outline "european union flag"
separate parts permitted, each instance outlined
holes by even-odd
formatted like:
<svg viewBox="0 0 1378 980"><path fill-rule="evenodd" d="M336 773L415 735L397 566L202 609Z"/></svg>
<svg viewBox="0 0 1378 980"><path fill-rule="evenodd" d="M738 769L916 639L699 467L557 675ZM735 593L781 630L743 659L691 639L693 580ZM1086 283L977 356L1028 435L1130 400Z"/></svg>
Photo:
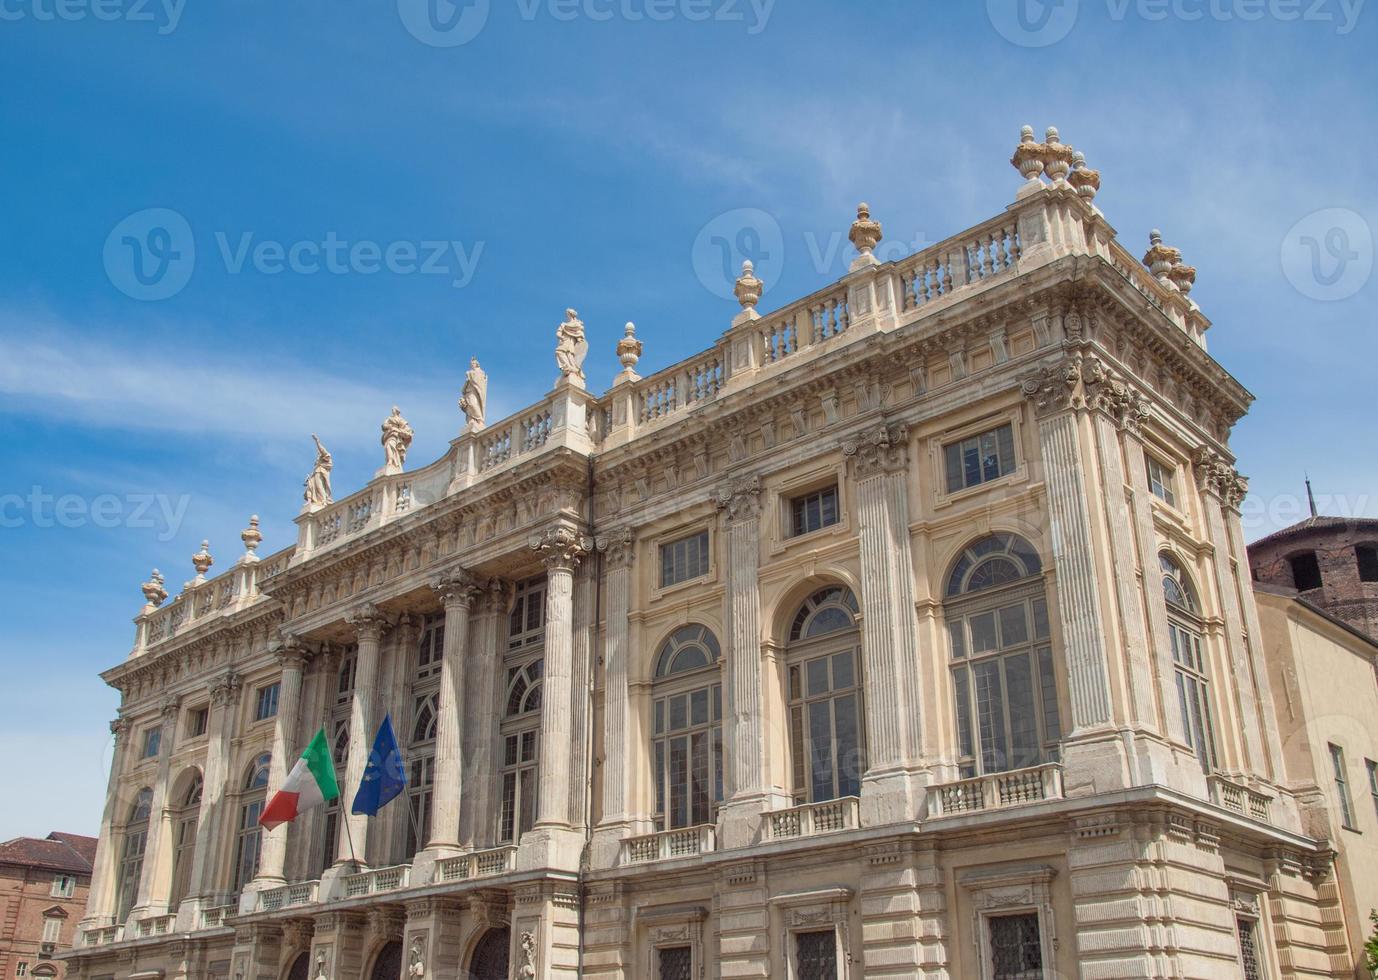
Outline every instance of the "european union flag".
<svg viewBox="0 0 1378 980"><path fill-rule="evenodd" d="M378 731L359 787L352 804L351 811L355 814L375 815L382 807L402 793L407 783L405 762L395 737L389 715L386 715Z"/></svg>

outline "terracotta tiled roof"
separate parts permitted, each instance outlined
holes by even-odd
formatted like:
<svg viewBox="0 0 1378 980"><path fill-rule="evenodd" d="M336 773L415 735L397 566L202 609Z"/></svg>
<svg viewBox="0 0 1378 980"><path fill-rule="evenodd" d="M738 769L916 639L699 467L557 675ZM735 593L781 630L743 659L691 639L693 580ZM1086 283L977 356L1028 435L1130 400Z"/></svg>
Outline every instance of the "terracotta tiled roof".
<svg viewBox="0 0 1378 980"><path fill-rule="evenodd" d="M0 843L0 864L11 864L85 874L91 874L97 842L96 838L53 831L44 839L21 837Z"/></svg>

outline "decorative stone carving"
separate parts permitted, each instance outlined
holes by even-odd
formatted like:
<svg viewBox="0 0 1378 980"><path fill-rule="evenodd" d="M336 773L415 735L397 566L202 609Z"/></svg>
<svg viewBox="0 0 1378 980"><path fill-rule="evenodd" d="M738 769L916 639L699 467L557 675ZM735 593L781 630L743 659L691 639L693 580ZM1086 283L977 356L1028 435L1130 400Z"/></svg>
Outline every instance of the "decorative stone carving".
<svg viewBox="0 0 1378 980"><path fill-rule="evenodd" d="M117 741L125 736L131 727L130 722L125 718L117 716L109 722L109 729L112 735Z"/></svg>
<svg viewBox="0 0 1378 980"><path fill-rule="evenodd" d="M432 588L440 598L447 610L454 604L461 604L466 608L471 607L473 602L483 591L481 583L465 569L456 568L442 574L432 582Z"/></svg>
<svg viewBox="0 0 1378 980"><path fill-rule="evenodd" d="M631 564L634 554L634 540L631 528L622 527L596 537L595 545L597 550L605 556L606 565L610 569L627 567Z"/></svg>
<svg viewBox="0 0 1378 980"><path fill-rule="evenodd" d="M530 932L523 932L520 942L523 960L515 976L524 980L533 980L537 976L535 959L536 955L534 935Z"/></svg>
<svg viewBox="0 0 1378 980"><path fill-rule="evenodd" d="M376 641L388 625L388 621L373 602L365 602L355 610L345 616L346 622L354 628L360 639L370 638Z"/></svg>
<svg viewBox="0 0 1378 980"><path fill-rule="evenodd" d="M180 697L173 694L167 694L160 700L159 709L160 717L164 725L174 722L177 716L180 704Z"/></svg>
<svg viewBox="0 0 1378 980"><path fill-rule="evenodd" d="M566 319L557 327L555 357L561 376L561 380L581 386L584 379L582 367L588 347L583 324L573 308L565 310Z"/></svg>
<svg viewBox="0 0 1378 980"><path fill-rule="evenodd" d="M1044 415L1064 409L1081 406L1079 389L1081 378L1081 365L1079 357L1070 357L1059 363L1047 366L1023 381L1022 392L1032 403L1037 414Z"/></svg>
<svg viewBox="0 0 1378 980"><path fill-rule="evenodd" d="M325 949L319 949L317 953L315 961L315 973L314 980L329 980L327 973L328 966L327 955Z"/></svg>
<svg viewBox="0 0 1378 980"><path fill-rule="evenodd" d="M379 475L388 475L402 472L406 456L414 436L414 431L402 415L398 406L394 405L390 415L381 426L381 443L384 449L385 461L383 468L379 471Z"/></svg>
<svg viewBox="0 0 1378 980"><path fill-rule="evenodd" d="M1033 126L1024 125L1021 129L1021 139L1015 150L1010 162L1029 183L1040 183L1039 178L1044 169L1045 145L1035 141Z"/></svg>
<svg viewBox="0 0 1378 980"><path fill-rule="evenodd" d="M418 933L412 937L408 955L407 977L422 977L426 975L422 949L423 937Z"/></svg>
<svg viewBox="0 0 1378 980"><path fill-rule="evenodd" d="M199 551L194 554L191 559L197 574L193 584L199 585L205 582L206 573L215 562L208 550L209 544L208 539L204 539L201 544Z"/></svg>
<svg viewBox="0 0 1378 980"><path fill-rule="evenodd" d="M643 352L644 347L643 342L635 337L635 324L629 321L625 325L623 338L619 340L616 346L616 354L624 369L623 376L630 380L639 380L639 375L635 373L635 368Z"/></svg>
<svg viewBox="0 0 1378 980"><path fill-rule="evenodd" d="M558 525L531 536L529 544L531 548L539 553L548 570L572 570L592 548L593 542L589 537L566 525Z"/></svg>
<svg viewBox="0 0 1378 980"><path fill-rule="evenodd" d="M305 481L304 499L307 509L314 510L332 504L330 473L333 467L333 460L331 455L313 432L312 437L317 450L317 457L312 471Z"/></svg>
<svg viewBox="0 0 1378 980"><path fill-rule="evenodd" d="M311 653L302 643L299 637L293 633L282 630L272 652L283 669L290 667L303 668Z"/></svg>
<svg viewBox="0 0 1378 980"><path fill-rule="evenodd" d="M853 461L859 478L901 470L907 465L907 426L903 424L883 424L843 440L841 446L844 457Z"/></svg>
<svg viewBox="0 0 1378 980"><path fill-rule="evenodd" d="M1075 152L1073 156L1073 168L1067 178L1068 183L1089 203L1093 201L1101 185L1100 175L1099 171L1089 168L1086 164L1084 155L1080 152Z"/></svg>
<svg viewBox="0 0 1378 980"><path fill-rule="evenodd" d="M754 276L754 266L750 260L745 260L742 265L742 271L735 284L734 293L748 318L754 319L758 317L755 308L762 295L764 286L763 282Z"/></svg>
<svg viewBox="0 0 1378 980"><path fill-rule="evenodd" d="M250 517L248 527L241 531L240 536L245 548L244 560L251 561L257 561L258 557L255 552L263 537L259 527L260 523L259 516L255 514Z"/></svg>
<svg viewBox="0 0 1378 980"><path fill-rule="evenodd" d="M1189 294L1193 288L1197 272L1195 267L1177 261L1166 273L1167 277L1179 290L1185 296Z"/></svg>
<svg viewBox="0 0 1378 980"><path fill-rule="evenodd" d="M1165 284L1174 285L1168 275L1171 269L1181 261L1181 250L1164 245L1161 231L1153 228L1150 232L1150 246L1144 256L1142 261L1152 274Z"/></svg>
<svg viewBox="0 0 1378 980"><path fill-rule="evenodd" d="M1248 481L1232 466L1206 445L1197 450L1194 461L1198 486L1204 491L1215 493L1226 507L1237 509L1248 492Z"/></svg>
<svg viewBox="0 0 1378 980"><path fill-rule="evenodd" d="M227 706L237 701L242 685L242 680L235 672L227 671L211 683L209 687L212 705L217 706Z"/></svg>
<svg viewBox="0 0 1378 980"><path fill-rule="evenodd" d="M1105 412L1122 428L1132 432L1138 432L1142 424L1150 415L1149 403L1145 397L1108 368L1097 358L1089 358L1083 362L1082 373L1086 400L1091 407Z"/></svg>
<svg viewBox="0 0 1378 980"><path fill-rule="evenodd" d="M1061 142L1057 128L1049 126L1046 131L1043 158L1045 174L1054 185L1065 184L1065 178L1070 169L1074 154L1073 147Z"/></svg>
<svg viewBox="0 0 1378 980"><path fill-rule="evenodd" d="M882 228L881 224L871 219L869 205L863 202L858 205L856 221L852 224L849 234L849 240L862 256L870 255L882 237Z"/></svg>
<svg viewBox="0 0 1378 980"><path fill-rule="evenodd" d="M477 431L483 428L485 423L488 377L481 367L476 357L471 357L458 405L466 418L466 427L472 431Z"/></svg>
<svg viewBox="0 0 1378 980"><path fill-rule="evenodd" d="M142 592L146 600L146 604L143 610L144 614L150 613L157 609L168 597L164 577L158 569L154 568L151 573L150 579L141 585Z"/></svg>
<svg viewBox="0 0 1378 980"><path fill-rule="evenodd" d="M736 521L753 519L759 514L759 498L761 486L759 477L754 475L733 480L717 488L714 494L715 503L718 509L725 512L729 520Z"/></svg>

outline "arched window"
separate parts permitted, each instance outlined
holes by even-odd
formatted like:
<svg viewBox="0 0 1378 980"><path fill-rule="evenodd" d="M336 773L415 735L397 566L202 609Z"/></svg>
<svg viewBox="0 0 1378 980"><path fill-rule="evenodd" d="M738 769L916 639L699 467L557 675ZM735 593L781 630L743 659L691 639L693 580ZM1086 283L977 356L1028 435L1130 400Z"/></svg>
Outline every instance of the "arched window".
<svg viewBox="0 0 1378 980"><path fill-rule="evenodd" d="M1212 771L1216 764L1212 715L1210 710L1208 680L1202 653L1202 628L1200 618L1200 607L1196 591L1187 575L1173 556L1166 552L1160 554L1160 567L1168 615L1169 635L1183 731L1188 746L1192 748L1206 773Z"/></svg>
<svg viewBox="0 0 1378 980"><path fill-rule="evenodd" d="M146 787L139 790L130 808L124 831L119 873L117 908L117 922L125 922L137 899L149 827L153 794L151 788Z"/></svg>
<svg viewBox="0 0 1378 980"><path fill-rule="evenodd" d="M973 542L957 557L949 576L943 605L950 643L960 769L963 778L1043 764L1058 759L1060 721L1046 597L1039 556L1028 542L1016 535L998 532Z"/></svg>
<svg viewBox="0 0 1378 980"><path fill-rule="evenodd" d="M652 753L655 776L655 807L658 823L664 830L711 823L723 795L722 724L721 689L717 667L721 655L718 640L706 626L691 624L678 628L662 645L657 655L653 693L653 720Z"/></svg>
<svg viewBox="0 0 1378 980"><path fill-rule="evenodd" d="M199 771L194 773L189 785L179 801L174 818L175 824L173 881L169 907L175 909L188 894L195 849L197 826L203 789L203 777Z"/></svg>
<svg viewBox="0 0 1378 980"><path fill-rule="evenodd" d="M539 659L510 665L508 669L504 718L502 732L501 798L499 812L498 840L503 843L515 843L534 826L538 795L538 754L543 660Z"/></svg>
<svg viewBox="0 0 1378 980"><path fill-rule="evenodd" d="M257 875L261 854L262 832L258 822L265 804L272 755L265 753L256 758L248 768L242 787L240 806L240 821L238 826L234 888L237 893Z"/></svg>
<svg viewBox="0 0 1378 980"><path fill-rule="evenodd" d="M794 795L799 802L814 802L859 795L861 777L865 769L859 655L858 603L853 593L843 586L830 586L808 596L792 620L787 657L791 753Z"/></svg>

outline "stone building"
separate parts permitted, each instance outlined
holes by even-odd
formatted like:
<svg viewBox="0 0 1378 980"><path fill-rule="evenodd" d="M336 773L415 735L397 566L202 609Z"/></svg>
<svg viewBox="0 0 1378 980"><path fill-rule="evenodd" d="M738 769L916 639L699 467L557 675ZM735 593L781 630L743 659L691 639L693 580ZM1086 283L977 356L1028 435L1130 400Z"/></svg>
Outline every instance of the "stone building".
<svg viewBox="0 0 1378 980"><path fill-rule="evenodd" d="M60 978L67 974L65 965L56 958L59 951L71 945L86 902L97 844L96 838L53 831L44 839L21 837L0 843L0 978Z"/></svg>
<svg viewBox="0 0 1378 980"><path fill-rule="evenodd" d="M1328 517L1316 515L1313 504L1312 515L1305 520L1269 535L1249 546L1248 554L1254 580L1261 583L1296 590L1302 597L1371 637L1378 638L1378 519Z"/></svg>
<svg viewBox="0 0 1378 980"><path fill-rule="evenodd" d="M1207 352L1208 318L1188 296L1196 273L1155 232L1143 262L1128 251L1093 202L1100 178L1050 131L1044 143L1026 131L1013 160L1025 181L1004 212L901 260L877 259L881 228L863 205L850 236L859 254L845 278L768 314L756 310L764 285L747 265L735 291L743 309L708 351L643 378L635 370L643 348L630 325L616 352L624 368L604 395L586 390L584 327L571 309L558 329L556 387L539 403L494 423L484 419L488 379L474 362L460 401L468 421L441 460L407 471L401 416L384 425L385 465L364 489L332 499L329 452L319 443L294 544L262 557L256 521L244 533L245 551L217 578L208 546L193 556L197 576L169 603L161 575L147 581L132 654L102 676L123 693L96 875L72 970L83 978L712 977L1346 977L1354 970L1328 840L1310 833L1287 769L1237 509L1244 492L1227 440L1252 398ZM408 797L368 820L331 805L266 834L256 816L314 731L328 731L345 794L353 794L382 714L390 711L407 757Z"/></svg>

